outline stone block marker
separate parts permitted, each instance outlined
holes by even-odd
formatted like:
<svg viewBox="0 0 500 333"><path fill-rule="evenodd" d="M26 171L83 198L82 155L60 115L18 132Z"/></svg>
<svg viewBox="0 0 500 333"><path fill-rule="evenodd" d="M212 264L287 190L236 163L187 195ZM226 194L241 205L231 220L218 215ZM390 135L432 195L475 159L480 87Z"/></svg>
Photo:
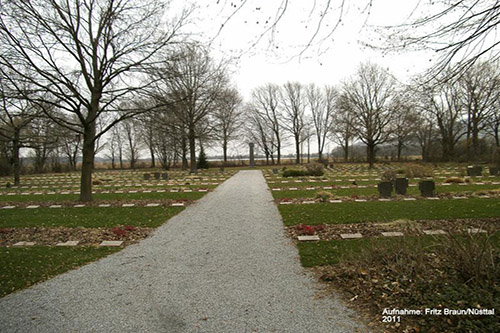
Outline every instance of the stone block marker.
<svg viewBox="0 0 500 333"><path fill-rule="evenodd" d="M447 233L443 230L439 229L437 230L423 230L424 234L429 235L444 235Z"/></svg>
<svg viewBox="0 0 500 333"><path fill-rule="evenodd" d="M486 233L486 231L482 229L478 228L470 228L466 230L468 231L467 232L471 234L482 233Z"/></svg>
<svg viewBox="0 0 500 333"><path fill-rule="evenodd" d="M103 246L118 247L122 245L123 243L123 241L102 241L99 245L99 246Z"/></svg>
<svg viewBox="0 0 500 333"><path fill-rule="evenodd" d="M184 203L180 202L181 203L172 203L171 206L177 207L184 206Z"/></svg>
<svg viewBox="0 0 500 333"><path fill-rule="evenodd" d="M102 204L98 205L98 207L111 207L111 205L109 204Z"/></svg>
<svg viewBox="0 0 500 333"><path fill-rule="evenodd" d="M87 206L84 204L78 204L73 206L75 208L81 208Z"/></svg>
<svg viewBox="0 0 500 333"><path fill-rule="evenodd" d="M301 241L319 241L320 239L318 235L304 235L302 236L298 236L298 240Z"/></svg>
<svg viewBox="0 0 500 333"><path fill-rule="evenodd" d="M18 242L12 245L15 246L31 246L35 245L35 242L21 241L19 242Z"/></svg>
<svg viewBox="0 0 500 333"><path fill-rule="evenodd" d="M329 200L330 203L342 203L342 200Z"/></svg>
<svg viewBox="0 0 500 333"><path fill-rule="evenodd" d="M65 242L61 242L56 244L56 246L77 246L79 242L80 241L67 241Z"/></svg>
<svg viewBox="0 0 500 333"><path fill-rule="evenodd" d="M364 237L359 233L349 233L347 234L340 234L340 237L343 239L358 239Z"/></svg>
<svg viewBox="0 0 500 333"><path fill-rule="evenodd" d="M48 207L50 208L62 208L62 205L52 205L50 206Z"/></svg>
<svg viewBox="0 0 500 333"><path fill-rule="evenodd" d="M28 209L35 209L41 207L38 205L31 205L26 207Z"/></svg>
<svg viewBox="0 0 500 333"><path fill-rule="evenodd" d="M16 207L17 206L6 206L2 207L2 209L12 209Z"/></svg>
<svg viewBox="0 0 500 333"><path fill-rule="evenodd" d="M149 203L151 204L147 204L146 207L157 207L161 205L157 203Z"/></svg>
<svg viewBox="0 0 500 333"><path fill-rule="evenodd" d="M400 237L405 235L401 232L382 232L382 235L386 237Z"/></svg>
<svg viewBox="0 0 500 333"><path fill-rule="evenodd" d="M134 204L123 204L122 207L133 207L136 205Z"/></svg>

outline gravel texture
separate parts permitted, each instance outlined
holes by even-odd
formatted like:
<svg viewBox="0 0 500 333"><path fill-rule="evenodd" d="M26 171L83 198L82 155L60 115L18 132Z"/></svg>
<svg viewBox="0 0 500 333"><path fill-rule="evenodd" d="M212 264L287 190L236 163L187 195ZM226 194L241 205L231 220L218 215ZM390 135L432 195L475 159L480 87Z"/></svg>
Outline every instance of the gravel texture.
<svg viewBox="0 0 500 333"><path fill-rule="evenodd" d="M260 171L240 171L239 173L159 228L152 236L115 254L25 290L0 299L0 331L5 332L317 332L353 332L366 330L340 302L328 297L318 297L320 290L313 277L304 271L300 265L296 248L285 236L280 216Z"/></svg>

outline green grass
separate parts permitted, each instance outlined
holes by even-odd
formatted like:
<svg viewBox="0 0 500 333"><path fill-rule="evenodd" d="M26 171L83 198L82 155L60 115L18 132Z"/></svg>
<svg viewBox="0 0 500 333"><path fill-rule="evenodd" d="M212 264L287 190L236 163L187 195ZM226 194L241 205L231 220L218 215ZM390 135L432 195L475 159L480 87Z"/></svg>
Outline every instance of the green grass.
<svg viewBox="0 0 500 333"><path fill-rule="evenodd" d="M158 227L171 217L182 211L185 207L91 207L71 208L56 208L20 209L0 210L0 227L56 227L60 226L69 227L84 227L88 228L99 227L112 227L118 225L131 225L143 227Z"/></svg>
<svg viewBox="0 0 500 333"><path fill-rule="evenodd" d="M311 267L325 265L334 265L346 260L350 260L363 254L364 251L368 250L372 247L376 247L381 245L390 246L393 244L399 246L402 242L411 248L423 248L431 249L432 245L443 241L446 236L438 236L422 235L417 237L399 237L387 238L383 237L377 238L367 238L344 240L336 240L313 242L300 242L297 244L301 262L304 267ZM491 242L496 248L500 247L500 231L491 236Z"/></svg>
<svg viewBox="0 0 500 333"><path fill-rule="evenodd" d="M166 192L162 193L154 192L148 193L97 193L93 195L94 200L140 200L163 199L182 199L197 200L204 196L208 192L180 192L174 193ZM0 196L0 202L42 202L53 201L58 202L73 201L77 201L80 195L70 194L51 194L49 195L45 194L43 195L20 195Z"/></svg>
<svg viewBox="0 0 500 333"><path fill-rule="evenodd" d="M295 185L285 186L288 187L297 187L299 190L292 191L288 190L272 191L272 194L275 199L284 198L310 198L315 196L317 191L327 191L332 193L337 196L349 196L353 195L364 196L378 195L378 191L376 187L362 188L337 189L331 190L315 189L317 190L304 190ZM485 191L499 189L500 185L469 185L463 186L454 184L449 186L436 186L436 193L465 193L479 191ZM406 195L415 196L419 196L420 194L418 187L409 187ZM393 189L393 196L395 193Z"/></svg>
<svg viewBox="0 0 500 333"><path fill-rule="evenodd" d="M280 205L279 210L286 226L301 224L315 225L320 224L341 224L367 222L387 222L399 219L409 219L413 220L424 219L475 218L496 217L500 216L500 199L482 199L472 198L465 200L444 200L434 201L428 200L380 202L376 201L360 203L356 202L349 203L327 204L293 205Z"/></svg>
<svg viewBox="0 0 500 333"><path fill-rule="evenodd" d="M14 248L0 248L0 281L0 298L17 290L23 289L39 282L44 281L54 276L96 260L103 257L121 250L117 248L104 247L100 248L90 247L78 247L74 248L58 247L43 247Z"/></svg>

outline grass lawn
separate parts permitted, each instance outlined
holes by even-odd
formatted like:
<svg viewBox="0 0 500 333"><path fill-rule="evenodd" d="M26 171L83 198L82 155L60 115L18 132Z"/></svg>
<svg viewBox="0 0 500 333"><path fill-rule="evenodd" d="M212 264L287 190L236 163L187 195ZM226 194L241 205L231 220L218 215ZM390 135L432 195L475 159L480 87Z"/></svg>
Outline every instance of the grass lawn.
<svg viewBox="0 0 500 333"><path fill-rule="evenodd" d="M204 196L207 192L179 192L175 193L165 192L162 193L154 192L148 193L95 193L93 196L94 200L138 200L161 199L182 199L197 200ZM41 195L16 195L0 196L0 202L4 201L17 202L36 202L59 201L76 201L79 199L79 195L73 194L45 194Z"/></svg>
<svg viewBox="0 0 500 333"><path fill-rule="evenodd" d="M88 228L99 227L112 227L118 225L130 225L144 227L157 227L164 223L168 219L182 211L185 207L91 207L73 208L54 208L20 209L0 210L0 227L56 227L60 226L69 227L84 227Z"/></svg>
<svg viewBox="0 0 500 333"><path fill-rule="evenodd" d="M427 200L378 202L378 201L358 203L359 202L331 204L289 205L279 205L279 210L286 226L301 224L315 225L320 224L341 224L367 222L387 222L399 219L409 219L413 220L422 219L478 218L492 217L496 217L500 216L500 200L495 198L491 199L486 199L471 198L464 200L443 200L435 201Z"/></svg>
<svg viewBox="0 0 500 333"><path fill-rule="evenodd" d="M339 196L349 196L353 195L364 196L378 195L378 191L376 187L362 188L337 189L331 190L315 189L317 190L304 190L298 187L298 190L292 191L288 190L276 191L272 191L273 198L306 198L315 197L318 191L327 191ZM447 186L436 186L436 193L458 193L493 190L500 188L500 185L469 185L463 186L454 184ZM409 187L407 191L407 195L414 196L421 196L418 187ZM288 187L293 187L296 185L285 186Z"/></svg>
<svg viewBox="0 0 500 333"><path fill-rule="evenodd" d="M122 248L116 248L104 247L100 248L90 247L78 247L74 248L58 247L38 247L16 248L0 248L0 265L2 268L0 271L0 298L17 290L22 289L39 282L44 281L54 276L83 265L120 250Z"/></svg>

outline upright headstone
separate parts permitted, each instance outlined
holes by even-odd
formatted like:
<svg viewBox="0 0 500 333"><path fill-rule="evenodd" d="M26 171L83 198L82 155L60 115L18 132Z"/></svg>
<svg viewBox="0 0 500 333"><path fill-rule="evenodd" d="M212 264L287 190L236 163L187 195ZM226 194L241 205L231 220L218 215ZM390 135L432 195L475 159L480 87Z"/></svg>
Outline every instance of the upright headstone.
<svg viewBox="0 0 500 333"><path fill-rule="evenodd" d="M144 173L144 180L149 180L151 175L148 173Z"/></svg>
<svg viewBox="0 0 500 333"><path fill-rule="evenodd" d="M499 167L490 166L489 169L489 174L492 176L497 176L499 173Z"/></svg>
<svg viewBox="0 0 500 333"><path fill-rule="evenodd" d="M162 173L161 175L163 180L168 180L168 173Z"/></svg>
<svg viewBox="0 0 500 333"><path fill-rule="evenodd" d="M250 162L250 166L253 167L255 166L254 153L254 143L249 143L249 147L250 151L249 154Z"/></svg>
<svg viewBox="0 0 500 333"><path fill-rule="evenodd" d="M419 182L419 189L423 197L432 197L436 194L434 193L435 189L435 182L432 180L423 180Z"/></svg>
<svg viewBox="0 0 500 333"><path fill-rule="evenodd" d="M272 171L274 175L275 175L279 174L279 170L277 168L273 168Z"/></svg>
<svg viewBox="0 0 500 333"><path fill-rule="evenodd" d="M154 178L157 180L159 180L161 176L161 173L159 172L155 172L154 174Z"/></svg>
<svg viewBox="0 0 500 333"><path fill-rule="evenodd" d="M403 177L399 177L395 179L395 186L396 194L401 195L406 195L407 191L408 183L408 179Z"/></svg>
<svg viewBox="0 0 500 333"><path fill-rule="evenodd" d="M480 166L468 166L467 169L467 175L471 177L475 177L482 176L482 167Z"/></svg>
<svg viewBox="0 0 500 333"><path fill-rule="evenodd" d="M387 198L391 197L393 186L392 182L388 181L386 181L378 183L377 187L378 187L379 194L381 198Z"/></svg>

